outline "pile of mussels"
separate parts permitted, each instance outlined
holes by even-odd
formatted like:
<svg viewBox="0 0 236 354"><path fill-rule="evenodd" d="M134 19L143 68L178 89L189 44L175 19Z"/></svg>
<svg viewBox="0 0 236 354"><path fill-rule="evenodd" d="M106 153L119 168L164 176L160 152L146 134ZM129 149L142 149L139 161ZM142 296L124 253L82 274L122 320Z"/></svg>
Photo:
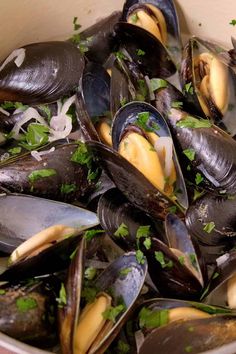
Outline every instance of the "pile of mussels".
<svg viewBox="0 0 236 354"><path fill-rule="evenodd" d="M228 353L236 353L236 142L236 50L235 40L230 51L197 37L191 38L183 50L176 11L172 0L126 0L122 13L117 12L80 33L76 17L74 21L75 33L69 40L29 44L12 52L0 65L0 330L2 338L9 336L37 347L64 354L109 353L198 353L213 349L216 354L229 345Z"/></svg>

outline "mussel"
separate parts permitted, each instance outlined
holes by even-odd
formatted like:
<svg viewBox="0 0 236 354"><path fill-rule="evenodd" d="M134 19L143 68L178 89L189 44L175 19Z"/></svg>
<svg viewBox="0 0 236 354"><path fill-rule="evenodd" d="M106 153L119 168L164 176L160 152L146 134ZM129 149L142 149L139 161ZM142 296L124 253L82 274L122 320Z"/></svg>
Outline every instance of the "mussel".
<svg viewBox="0 0 236 354"><path fill-rule="evenodd" d="M15 51L0 65L0 102L9 101L16 101L30 104L45 103L53 102L70 93L77 88L84 66L84 60L83 56L77 48L72 44L68 42L61 42L47 42L30 44Z"/></svg>

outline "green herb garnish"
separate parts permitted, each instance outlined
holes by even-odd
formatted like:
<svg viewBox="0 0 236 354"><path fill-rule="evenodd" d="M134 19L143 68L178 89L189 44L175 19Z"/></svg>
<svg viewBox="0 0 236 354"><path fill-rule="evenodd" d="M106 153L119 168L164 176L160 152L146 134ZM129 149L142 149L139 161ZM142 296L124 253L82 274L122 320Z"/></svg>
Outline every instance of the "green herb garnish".
<svg viewBox="0 0 236 354"><path fill-rule="evenodd" d="M82 289L81 296L81 297L85 299L86 303L92 303L95 299L98 292L98 291L99 290L94 287L85 287Z"/></svg>
<svg viewBox="0 0 236 354"><path fill-rule="evenodd" d="M185 264L185 256L179 256L178 259L178 260L182 266L183 265Z"/></svg>
<svg viewBox="0 0 236 354"><path fill-rule="evenodd" d="M176 101L172 102L171 106L172 108L181 109L183 108L183 102L179 101Z"/></svg>
<svg viewBox="0 0 236 354"><path fill-rule="evenodd" d="M148 237L144 240L143 244L148 251L151 247L151 239L152 238Z"/></svg>
<svg viewBox="0 0 236 354"><path fill-rule="evenodd" d="M215 227L215 223L213 221L208 223L204 226L203 230L209 234L213 231Z"/></svg>
<svg viewBox="0 0 236 354"><path fill-rule="evenodd" d="M138 14L136 13L131 16L131 20L133 24L136 24L139 18L138 19Z"/></svg>
<svg viewBox="0 0 236 354"><path fill-rule="evenodd" d="M84 277L88 280L93 280L95 277L97 273L97 269L93 267L89 267L85 270Z"/></svg>
<svg viewBox="0 0 236 354"><path fill-rule="evenodd" d="M126 354L130 352L130 346L126 343L121 340L118 341L117 349L117 353L122 354Z"/></svg>
<svg viewBox="0 0 236 354"><path fill-rule="evenodd" d="M118 60L122 60L126 59L126 57L124 53L120 51L116 52L115 51L115 55Z"/></svg>
<svg viewBox="0 0 236 354"><path fill-rule="evenodd" d="M6 101L4 103L0 104L0 107L6 110L9 109L22 109L20 110L24 111L30 106L25 105L20 102L16 102Z"/></svg>
<svg viewBox="0 0 236 354"><path fill-rule="evenodd" d="M137 51L136 51L138 56L144 56L145 55L145 51L141 50L142 49L137 49Z"/></svg>
<svg viewBox="0 0 236 354"><path fill-rule="evenodd" d="M146 80L140 79L137 82L138 87L137 90L137 94L136 99L139 101L145 101L148 95L148 90L147 85L145 81Z"/></svg>
<svg viewBox="0 0 236 354"><path fill-rule="evenodd" d="M120 101L120 103L121 107L122 107L127 104L127 99L126 98L122 98Z"/></svg>
<svg viewBox="0 0 236 354"><path fill-rule="evenodd" d="M183 152L190 161L193 161L195 157L195 153L194 149L187 149L183 150Z"/></svg>
<svg viewBox="0 0 236 354"><path fill-rule="evenodd" d="M28 178L31 183L33 183L38 180L42 178L45 178L53 176L57 174L56 170L54 169L43 169L39 170L36 170L32 172L29 174Z"/></svg>
<svg viewBox="0 0 236 354"><path fill-rule="evenodd" d="M16 300L16 305L19 312L26 312L32 309L37 308L38 305L36 300L34 298L30 297L21 297Z"/></svg>
<svg viewBox="0 0 236 354"><path fill-rule="evenodd" d="M124 268L122 269L121 269L119 273L120 273L120 275L126 276L128 274L132 271L132 268Z"/></svg>
<svg viewBox="0 0 236 354"><path fill-rule="evenodd" d="M201 118L198 119L194 117L190 116L187 116L183 119L179 120L176 124L177 127L184 128L190 128L194 129L203 128L209 128L213 125L212 124L209 120L205 119L201 119Z"/></svg>
<svg viewBox="0 0 236 354"><path fill-rule="evenodd" d="M173 262L174 261L170 260L167 262L165 259L163 252L159 251L156 251L155 253L155 257L156 261L158 261L163 269L168 268L172 268L173 266Z"/></svg>
<svg viewBox="0 0 236 354"><path fill-rule="evenodd" d="M144 264L145 262L144 255L142 251L141 250L137 250L136 253L136 259L139 264Z"/></svg>
<svg viewBox="0 0 236 354"><path fill-rule="evenodd" d="M79 142L78 144L79 146L78 147L73 154L71 158L71 161L78 163L82 165L86 165L88 169L88 172L87 177L88 181L94 180L97 176L99 171L97 168L96 171L92 171L93 157L92 153L88 150L85 144L86 143Z"/></svg>
<svg viewBox="0 0 236 354"><path fill-rule="evenodd" d="M144 237L148 237L150 234L150 225L146 225L148 226L141 226L137 229L136 236L138 239Z"/></svg>
<svg viewBox="0 0 236 354"><path fill-rule="evenodd" d="M77 23L78 18L76 17L74 17L73 22L74 27L74 31L76 31L80 29L81 27L81 25Z"/></svg>
<svg viewBox="0 0 236 354"><path fill-rule="evenodd" d="M149 309L144 307L140 312L139 315L139 326L142 328L156 328L164 325L168 323L169 321L169 310L162 310L158 311L158 310L153 311Z"/></svg>
<svg viewBox="0 0 236 354"><path fill-rule="evenodd" d="M61 287L59 293L59 298L56 298L56 300L58 303L58 307L60 308L64 307L67 303L67 297L66 290L64 284L65 283L61 283Z"/></svg>
<svg viewBox="0 0 236 354"><path fill-rule="evenodd" d="M168 208L168 211L173 214L175 214L177 211L177 206L172 206Z"/></svg>
<svg viewBox="0 0 236 354"><path fill-rule="evenodd" d="M63 194L68 194L76 191L76 185L74 184L62 184L60 190L62 195Z"/></svg>
<svg viewBox="0 0 236 354"><path fill-rule="evenodd" d="M11 155L15 155L21 153L22 149L21 147L17 147L13 148L8 150L8 151Z"/></svg>
<svg viewBox="0 0 236 354"><path fill-rule="evenodd" d="M89 230L84 233L84 236L87 241L91 241L95 236L99 234L104 233L104 230L99 230L91 229L93 230Z"/></svg>
<svg viewBox="0 0 236 354"><path fill-rule="evenodd" d="M232 19L230 23L228 24L235 26L236 24L236 19Z"/></svg>
<svg viewBox="0 0 236 354"><path fill-rule="evenodd" d="M28 150L32 150L37 148L47 143L48 141L49 128L46 126L41 124L35 123L30 123L27 128L27 132L25 133L24 138L25 141L23 141L19 144Z"/></svg>
<svg viewBox="0 0 236 354"><path fill-rule="evenodd" d="M115 306L117 307L113 307L111 306L110 308L103 312L103 314L102 314L104 319L112 321L114 324L116 321L117 316L123 312L124 312L125 308L125 306L121 304L122 305Z"/></svg>
<svg viewBox="0 0 236 354"><path fill-rule="evenodd" d="M186 93L188 93L192 95L193 95L193 90L192 83L190 82L186 84L185 85L183 91Z"/></svg>
<svg viewBox="0 0 236 354"><path fill-rule="evenodd" d="M46 114L48 121L50 121L51 117L51 111L48 105L40 105L37 107L41 110Z"/></svg>
<svg viewBox="0 0 236 354"><path fill-rule="evenodd" d="M185 352L188 353L192 352L193 348L192 346L186 346L185 348Z"/></svg>
<svg viewBox="0 0 236 354"><path fill-rule="evenodd" d="M195 177L195 181L196 185L198 185L204 180L203 176L199 173L197 173Z"/></svg>
<svg viewBox="0 0 236 354"><path fill-rule="evenodd" d="M193 201L195 201L201 197L204 193L204 191L199 191L196 189L194 189L194 192Z"/></svg>
<svg viewBox="0 0 236 354"><path fill-rule="evenodd" d="M114 234L114 236L121 238L119 237L122 237L123 238L129 235L129 231L127 226L123 223L118 227L118 228Z"/></svg>
<svg viewBox="0 0 236 354"><path fill-rule="evenodd" d="M147 124L149 120L150 116L150 113L148 112L141 112L139 113L138 114L137 119L135 123L135 125L136 125L147 132L153 132L153 128L149 127Z"/></svg>
<svg viewBox="0 0 236 354"><path fill-rule="evenodd" d="M212 279L217 279L215 278L219 277L220 274L217 272L215 272L212 277Z"/></svg>
<svg viewBox="0 0 236 354"><path fill-rule="evenodd" d="M164 88L168 87L167 86L167 81L162 79L161 79L154 78L150 80L150 85L152 92L154 92L159 89Z"/></svg>

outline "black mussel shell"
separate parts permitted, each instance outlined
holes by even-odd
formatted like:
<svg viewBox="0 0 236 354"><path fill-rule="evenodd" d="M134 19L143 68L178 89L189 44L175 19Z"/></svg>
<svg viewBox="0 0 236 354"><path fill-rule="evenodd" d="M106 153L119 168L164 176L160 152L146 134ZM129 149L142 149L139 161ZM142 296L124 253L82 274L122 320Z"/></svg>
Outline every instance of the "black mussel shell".
<svg viewBox="0 0 236 354"><path fill-rule="evenodd" d="M145 30L137 26L124 22L120 22L115 26L115 30L118 38L120 40L121 48L125 48L125 49L129 54L134 62L139 66L141 72L145 75L152 77L157 77L166 78L172 76L176 72L176 68L169 54L164 46L151 34ZM146 54L140 56L138 52L139 48Z"/></svg>
<svg viewBox="0 0 236 354"><path fill-rule="evenodd" d="M149 214L154 218L163 219L168 212L168 208L176 204L166 196L162 194L148 181L144 175L119 154L114 150L98 142L91 141L86 143L87 146L98 160L102 167L115 184L118 189L123 193L128 200L142 210ZM181 215L183 214L178 209L179 207L176 203L177 211Z"/></svg>
<svg viewBox="0 0 236 354"><path fill-rule="evenodd" d="M41 281L35 281L33 285L22 284L3 286L1 287L0 302L0 331L16 339L42 348L46 348L56 344L56 312L55 295L52 289L45 283Z"/></svg>
<svg viewBox="0 0 236 354"><path fill-rule="evenodd" d="M99 64L92 62L86 64L82 77L81 84L81 90L83 97L88 113L91 118L94 117L102 116L109 111L110 107L110 77L107 71Z"/></svg>
<svg viewBox="0 0 236 354"><path fill-rule="evenodd" d="M169 128L166 122L159 112L152 106L146 103L142 102L133 102L126 105L119 110L114 118L112 128L112 140L114 149L118 150L120 142L126 129L129 128L129 125L136 125L137 123L138 115L143 112L149 112L149 117L146 123L147 127L153 131L157 135L161 137L168 137L172 138ZM189 208L188 207L188 198L185 183L175 150L173 145L173 160L176 172L176 195L178 203L185 209Z"/></svg>
<svg viewBox="0 0 236 354"><path fill-rule="evenodd" d="M212 276L211 280L204 297L203 302L209 304L228 307L234 310L236 309L235 296L236 272L236 251L230 251L232 252L226 253L217 259L217 266Z"/></svg>
<svg viewBox="0 0 236 354"><path fill-rule="evenodd" d="M212 246L223 245L229 251L235 243L236 238L236 214L235 210L236 204L236 197L234 196L226 197L228 196L215 196L211 194L206 194L191 205L187 212L185 220L190 233L196 237L202 244Z"/></svg>
<svg viewBox="0 0 236 354"><path fill-rule="evenodd" d="M222 130L216 126L210 124L206 119L203 124L207 123L207 127L201 127L199 128L184 126L184 120L192 119L199 120L200 118L196 116L190 116L181 110L172 108L168 117L168 123L171 127L173 136L174 136L182 150L190 150L194 151L194 160L188 162L193 168L193 169L205 177L207 183L204 183L204 187L211 190L216 190L232 194L236 194L236 145L235 140ZM179 126L183 121L183 127Z"/></svg>
<svg viewBox="0 0 236 354"><path fill-rule="evenodd" d="M161 241L154 237L151 242L151 246L148 250L143 246L143 251L148 259L149 271L152 281L163 296L186 299L198 299L202 290L203 285L193 273L169 247ZM191 260L194 269L196 266L196 255L194 253Z"/></svg>
<svg viewBox="0 0 236 354"><path fill-rule="evenodd" d="M77 48L72 44L68 42L56 42L47 42L30 44L24 47L25 53L25 58L19 69L13 61L4 66L0 72L0 102L7 101L17 101L30 104L47 103L55 101L68 94L78 86L84 67L84 60L83 56Z"/></svg>
<svg viewBox="0 0 236 354"><path fill-rule="evenodd" d="M94 189L93 183L89 183L87 177L88 173L88 169L86 165L82 165L71 160L73 153L77 150L78 146L77 144L64 144L60 145L56 144L55 150L46 155L42 156L42 160L38 161L29 154L14 158L0 165L0 189L6 189L14 193L21 193L34 195L56 200L67 201L71 201L80 199ZM72 193L64 193L61 186L66 184L74 186ZM34 177L36 173L45 170L48 177L39 178L39 176L35 178Z"/></svg>
<svg viewBox="0 0 236 354"><path fill-rule="evenodd" d="M127 251L135 249L137 245L137 239L136 237L138 228L141 226L150 226L149 233L150 237L151 237L157 234L163 235L163 230L160 230L160 226L153 222L153 220L144 213L144 212L137 208L128 201L124 195L114 188L110 190L103 194L99 201L97 211L99 220L102 227L108 234L119 246ZM125 237L121 237L114 235L122 223L126 225L129 234Z"/></svg>
<svg viewBox="0 0 236 354"><path fill-rule="evenodd" d="M5 252L10 253L23 242L39 232L53 225L63 225L76 228L80 225L91 227L98 225L98 220L95 214L90 212L87 210L68 204L57 202L50 200L20 194L18 195L2 195L0 198L0 213L1 217L0 232L0 250Z"/></svg>
<svg viewBox="0 0 236 354"><path fill-rule="evenodd" d="M235 335L236 321L235 316L231 315L221 315L219 316L213 316L209 318L199 319L184 321L177 321L165 326L153 330L149 336L147 336L139 351L140 354L148 354L153 352L183 354L182 353L190 352L196 354L201 352L202 353L208 350L214 349L215 350L208 353L223 353L225 351L221 351L220 347L228 343L232 343L231 351L226 351L228 353L234 353L236 345L236 333ZM233 341L235 342L233 346Z"/></svg>
<svg viewBox="0 0 236 354"><path fill-rule="evenodd" d="M104 64L104 63L112 52L116 49L116 42L114 34L114 26L119 20L121 16L121 12L116 11L109 16L96 23L84 31L80 33L81 39L85 42L86 50L85 55L89 60L100 64Z"/></svg>

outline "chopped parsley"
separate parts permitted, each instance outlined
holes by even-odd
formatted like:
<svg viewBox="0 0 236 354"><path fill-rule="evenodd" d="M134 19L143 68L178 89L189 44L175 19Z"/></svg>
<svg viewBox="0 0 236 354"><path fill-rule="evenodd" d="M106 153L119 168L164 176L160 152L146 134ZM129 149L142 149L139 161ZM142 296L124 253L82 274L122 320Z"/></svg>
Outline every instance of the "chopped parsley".
<svg viewBox="0 0 236 354"><path fill-rule="evenodd" d="M230 23L229 24L233 26L235 26L236 24L236 19L232 19Z"/></svg>
<svg viewBox="0 0 236 354"><path fill-rule="evenodd" d="M74 184L62 184L60 190L62 195L63 194L68 194L76 191L76 185Z"/></svg>
<svg viewBox="0 0 236 354"><path fill-rule="evenodd" d="M189 256L189 258L193 266L196 267L197 262L196 255L194 253L190 253Z"/></svg>
<svg viewBox="0 0 236 354"><path fill-rule="evenodd" d="M147 237L150 235L150 225L146 225L148 226L141 226L137 229L136 236L138 239L144 237L146 238Z"/></svg>
<svg viewBox="0 0 236 354"><path fill-rule="evenodd" d="M194 189L194 192L193 201L195 201L201 197L205 192L203 191L199 191L196 189Z"/></svg>
<svg viewBox="0 0 236 354"><path fill-rule="evenodd" d="M115 51L115 55L118 60L122 60L126 59L126 57L124 53L120 51L116 52Z"/></svg>
<svg viewBox="0 0 236 354"><path fill-rule="evenodd" d="M139 314L139 324L140 328L156 328L164 325L168 323L169 321L169 310L159 310L153 311L147 308L143 307Z"/></svg>
<svg viewBox="0 0 236 354"><path fill-rule="evenodd" d="M12 155L15 155L21 153L22 149L21 147L14 147L16 148L12 148L7 151Z"/></svg>
<svg viewBox="0 0 236 354"><path fill-rule="evenodd" d="M173 266L173 262L174 261L170 260L167 262L165 259L163 252L159 251L156 251L155 253L155 257L156 261L160 263L160 264L163 269L167 268L171 269Z"/></svg>
<svg viewBox="0 0 236 354"><path fill-rule="evenodd" d="M74 17L73 22L74 27L74 31L76 31L80 29L81 27L81 25L77 23L78 18L76 17Z"/></svg>
<svg viewBox="0 0 236 354"><path fill-rule="evenodd" d="M117 349L117 353L122 354L126 354L130 352L130 348L129 344L128 344L121 340L118 341Z"/></svg>
<svg viewBox="0 0 236 354"><path fill-rule="evenodd" d="M0 289L0 295L5 295L6 293L7 292L3 289Z"/></svg>
<svg viewBox="0 0 236 354"><path fill-rule="evenodd" d="M173 214L175 214L177 211L177 206L172 206L168 208L168 211Z"/></svg>
<svg viewBox="0 0 236 354"><path fill-rule="evenodd" d="M92 168L93 161L93 157L92 153L88 150L85 144L86 143L80 142L77 144L79 145L77 149L74 152L71 158L71 161L82 165L86 165L88 169L88 172L87 177L88 181L94 180L97 176L99 172L99 170L93 171Z"/></svg>
<svg viewBox="0 0 236 354"><path fill-rule="evenodd" d="M119 274L125 276L129 274L132 270L132 268L128 267L126 268L124 268L120 270Z"/></svg>
<svg viewBox="0 0 236 354"><path fill-rule="evenodd" d="M125 306L121 304L115 307L112 306L108 309L102 313L104 319L112 321L114 324L116 321L117 316L121 314L125 310Z"/></svg>
<svg viewBox="0 0 236 354"><path fill-rule="evenodd" d="M120 104L122 107L127 104L127 99L125 97L120 100Z"/></svg>
<svg viewBox="0 0 236 354"><path fill-rule="evenodd" d="M148 95L148 90L145 80L141 79L140 78L137 82L138 85L137 90L138 92L136 98L139 101L145 101L145 100Z"/></svg>
<svg viewBox="0 0 236 354"><path fill-rule="evenodd" d="M84 277L88 280L93 280L95 277L97 273L97 269L93 267L89 267L85 270Z"/></svg>
<svg viewBox="0 0 236 354"><path fill-rule="evenodd" d="M121 238L123 238L129 235L129 231L127 225L126 226L123 222L118 228L114 234L114 236Z"/></svg>
<svg viewBox="0 0 236 354"><path fill-rule="evenodd" d="M47 126L40 124L36 123L32 123L28 125L26 133L24 135L24 141L23 141L19 144L24 147L24 148L28 150L32 150L37 148L47 143L48 141L49 128Z"/></svg>
<svg viewBox="0 0 236 354"><path fill-rule="evenodd" d="M183 91L186 93L188 93L192 95L193 95L193 90L192 83L190 82L186 84L185 85Z"/></svg>
<svg viewBox="0 0 236 354"><path fill-rule="evenodd" d="M84 233L84 236L87 241L90 241L98 234L104 233L104 230L99 230L91 229L93 230L89 230Z"/></svg>
<svg viewBox="0 0 236 354"><path fill-rule="evenodd" d="M148 132L152 132L156 130L159 130L160 128L157 123L153 122L151 122L151 126L148 125L149 120L150 116L150 113L148 112L140 112L139 114L138 112L136 123L135 121L135 125L139 127L145 131Z"/></svg>
<svg viewBox="0 0 236 354"><path fill-rule="evenodd" d="M21 297L16 300L16 305L19 312L26 312L32 309L37 308L38 305L36 300L34 298L30 297Z"/></svg>
<svg viewBox="0 0 236 354"><path fill-rule="evenodd" d="M195 153L194 149L187 149L183 150L184 155L191 161L194 161L195 157Z"/></svg>
<svg viewBox="0 0 236 354"><path fill-rule="evenodd" d="M22 102L17 102L5 101L4 103L0 104L0 107L6 110L9 109L21 109L23 111L27 109L28 107L28 106L21 103Z"/></svg>
<svg viewBox="0 0 236 354"><path fill-rule="evenodd" d="M186 346L185 348L185 352L188 353L192 352L193 348L193 347L189 345L190 346Z"/></svg>
<svg viewBox="0 0 236 354"><path fill-rule="evenodd" d="M187 171L191 171L191 165L188 165L187 167Z"/></svg>
<svg viewBox="0 0 236 354"><path fill-rule="evenodd" d="M136 13L131 16L131 20L133 24L136 24L139 18L138 19L138 14Z"/></svg>
<svg viewBox="0 0 236 354"><path fill-rule="evenodd" d="M58 307L60 308L64 307L67 303L67 297L66 290L64 284L65 283L61 283L61 287L59 293L59 298L56 298L56 300L58 303Z"/></svg>
<svg viewBox="0 0 236 354"><path fill-rule="evenodd" d="M145 262L144 255L142 251L141 250L137 250L136 253L136 259L138 263L143 265Z"/></svg>
<svg viewBox="0 0 236 354"><path fill-rule="evenodd" d="M185 263L185 256L179 256L178 259L179 263L182 265L186 264Z"/></svg>
<svg viewBox="0 0 236 354"><path fill-rule="evenodd" d="M212 277L212 279L217 279L215 278L219 277L220 274L217 272L215 272Z"/></svg>
<svg viewBox="0 0 236 354"><path fill-rule="evenodd" d="M202 175L200 173L196 173L195 180L196 185L198 185L204 180Z"/></svg>
<svg viewBox="0 0 236 354"><path fill-rule="evenodd" d="M137 51L136 51L138 56L144 56L145 55L145 51L144 51L141 49L137 49Z"/></svg>
<svg viewBox="0 0 236 354"><path fill-rule="evenodd" d="M39 170L36 170L32 172L29 174L28 178L31 183L33 183L38 180L42 178L45 178L53 176L57 174L56 170L54 169L43 169Z"/></svg>
<svg viewBox="0 0 236 354"><path fill-rule="evenodd" d="M154 78L150 80L150 85L152 92L154 92L159 89L164 88L168 87L166 86L168 85L166 80L155 78Z"/></svg>
<svg viewBox="0 0 236 354"><path fill-rule="evenodd" d="M183 102L179 101L176 101L172 102L171 106L172 108L181 109L183 108Z"/></svg>
<svg viewBox="0 0 236 354"><path fill-rule="evenodd" d="M215 223L213 221L208 223L204 226L203 230L209 234L213 231L215 227Z"/></svg>
<svg viewBox="0 0 236 354"><path fill-rule="evenodd" d="M194 129L203 128L209 128L213 125L212 124L209 120L200 118L199 119L191 116L187 116L183 119L182 119L176 123L176 126L182 128L190 128Z"/></svg>
<svg viewBox="0 0 236 354"><path fill-rule="evenodd" d="M88 172L87 179L88 181L92 181L96 179L97 178L100 171L98 167L95 171L92 171L91 168Z"/></svg>
<svg viewBox="0 0 236 354"><path fill-rule="evenodd" d="M152 245L151 240L151 239L152 238L148 237L144 240L143 244L148 251L151 247L151 243Z"/></svg>
<svg viewBox="0 0 236 354"><path fill-rule="evenodd" d="M38 108L46 114L48 121L50 121L51 117L51 111L48 105L39 105Z"/></svg>

